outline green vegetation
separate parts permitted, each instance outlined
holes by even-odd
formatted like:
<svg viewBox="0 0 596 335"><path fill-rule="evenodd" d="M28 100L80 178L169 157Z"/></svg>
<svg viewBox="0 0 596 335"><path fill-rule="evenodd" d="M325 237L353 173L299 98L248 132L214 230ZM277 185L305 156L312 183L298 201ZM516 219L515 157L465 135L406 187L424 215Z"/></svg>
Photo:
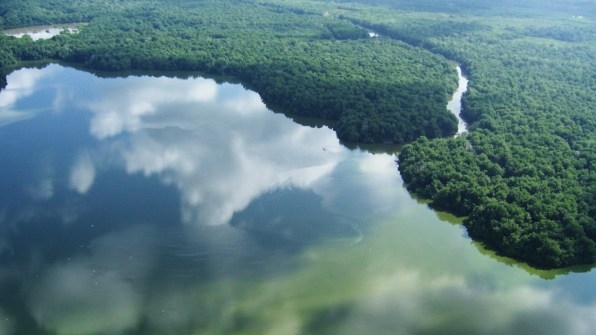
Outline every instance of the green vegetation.
<svg viewBox="0 0 596 335"><path fill-rule="evenodd" d="M594 13L595 6L585 3L581 11L563 11L563 2L554 1L545 8L530 7L509 9L507 16L486 16L492 11L500 14L505 8L485 10L476 16L435 13L408 12L389 16L380 11L352 17L352 21L372 27L383 33L444 55L461 63L470 80L468 92L464 97L464 114L470 125L469 133L458 138L430 140L422 138L404 147L400 155L400 170L409 190L432 200L432 206L467 217L464 222L470 236L483 242L500 253L544 268L561 267L582 263L594 263L596 257L596 100L593 95L596 90L596 30L593 19L582 17L576 13Z"/></svg>
<svg viewBox="0 0 596 335"><path fill-rule="evenodd" d="M8 54L19 60L52 59L80 64L89 69L112 71L137 70L182 70L201 71L209 74L233 76L260 94L264 102L273 110L294 115L324 118L336 130L339 138L345 142L407 143L421 136L434 138L452 135L456 130L456 119L443 107L456 85L456 76L452 65L443 57L389 38L369 38L367 30L350 22L325 15L323 11L311 12L292 10L274 4L258 4L251 1L118 1L108 2L87 0L81 12L67 1L54 1L53 9L35 12L33 4L21 12L32 12L22 16L22 23L10 15L5 21L10 27L31 22L60 23L66 18L56 13L59 6L76 18L90 19L79 34L63 34L50 40L34 42L12 39ZM94 8L94 17L85 16L86 8ZM15 1L1 5L9 8Z"/></svg>
<svg viewBox="0 0 596 335"><path fill-rule="evenodd" d="M173 1L157 0L105 1L93 0L67 1L13 0L0 3L1 22L5 28L32 25L87 21L79 34L65 33L43 42L0 36L0 63L4 71L22 65L22 61L47 59L70 62L93 70L193 70L215 75L231 75L259 93L270 109L294 115L325 118L343 140L349 142L408 143L399 155L399 168L409 190L433 201L431 206L467 217L464 221L470 235L502 254L542 267L549 268L596 262L596 58L596 6L588 1L538 0L520 1L456 0L450 2L373 0L363 3L348 0L335 3L313 0L295 1L273 0L260 2L233 0ZM456 120L444 107L457 82L449 60L459 62L470 80L468 92L464 97L464 114L470 126L469 132L454 139ZM383 34L380 38L368 38L369 29Z"/></svg>

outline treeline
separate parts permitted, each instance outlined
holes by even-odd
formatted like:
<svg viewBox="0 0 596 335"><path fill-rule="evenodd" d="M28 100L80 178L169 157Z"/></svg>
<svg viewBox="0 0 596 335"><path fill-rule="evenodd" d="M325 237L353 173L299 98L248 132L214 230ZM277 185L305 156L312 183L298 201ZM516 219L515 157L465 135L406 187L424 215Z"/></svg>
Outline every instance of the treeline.
<svg viewBox="0 0 596 335"><path fill-rule="evenodd" d="M571 15L572 10L557 12L551 10L566 8L563 2L555 1L538 18L528 19L528 13L536 14L541 8L512 7L523 20L512 17L487 17L486 12L476 17L427 13L423 18L411 13L353 12L347 14L352 21L377 29L389 35L429 49L460 62L470 79L468 91L463 100L463 113L469 124L469 132L456 138L431 140L422 138L404 147L399 156L399 168L408 189L425 198L431 199L433 207L467 217L464 222L470 236L483 242L500 253L546 269L580 264L593 264L596 260L596 100L594 96L596 89L596 36L593 21ZM589 12L594 11L593 5L584 9Z"/></svg>
<svg viewBox="0 0 596 335"><path fill-rule="evenodd" d="M284 7L247 1L126 1L85 0L81 11L67 1L52 1L52 10L40 11L42 1L29 0L19 16L8 16L4 19L12 26L29 24L33 21L60 23L65 12L72 18L87 15L87 8L94 8L93 16L83 17L90 20L78 34L62 34L49 40L35 42L26 39L5 38L7 58L11 56L18 61L48 59L64 61L79 64L89 69L112 71L141 70L179 70L200 71L208 74L234 76L246 86L258 92L266 104L274 111L326 119L344 142L407 143L421 136L433 138L454 135L458 122L445 108L446 102L457 84L456 72L448 61L424 49L412 47L402 42L385 38L370 38L367 30L349 21L328 16L323 12L299 11ZM0 12L6 12L15 1L0 4Z"/></svg>

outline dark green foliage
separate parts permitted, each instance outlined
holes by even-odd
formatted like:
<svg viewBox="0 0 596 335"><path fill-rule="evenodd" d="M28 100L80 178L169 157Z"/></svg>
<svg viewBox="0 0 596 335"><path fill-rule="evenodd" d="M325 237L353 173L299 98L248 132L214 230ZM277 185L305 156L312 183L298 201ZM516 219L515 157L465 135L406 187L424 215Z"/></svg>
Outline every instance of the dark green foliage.
<svg viewBox="0 0 596 335"><path fill-rule="evenodd" d="M100 1L92 0L78 0L74 1L54 0L41 1L37 0L2 0L0 3L0 22L3 29L17 28L31 26L52 25L64 23L87 22L96 17L127 8L126 2L138 3L141 1L131 1L109 0Z"/></svg>
<svg viewBox="0 0 596 335"><path fill-rule="evenodd" d="M6 80L5 75L2 71L6 69L17 64L17 60L14 56L11 49L11 38L0 33L0 78L2 78L0 84L0 88L4 88L6 85Z"/></svg>
<svg viewBox="0 0 596 335"><path fill-rule="evenodd" d="M449 96L456 85L454 68L444 59L424 49L414 48L395 40L369 37L367 30L348 21L314 12L277 5L237 1L149 1L105 2L86 0L86 8L96 8L93 19L75 35L61 35L47 41L33 42L29 40L13 41L12 53L16 59L27 60L48 58L81 64L90 69L109 71L138 70L189 70L236 77L246 86L259 92L264 102L273 110L285 113L326 119L342 141L356 142L406 143L422 135L432 138L450 136L456 132L456 120L444 107ZM46 11L36 14L37 7L31 6L29 16L41 15L40 21L63 20L61 15ZM63 11L77 11L64 1L55 1L53 9L63 6ZM30 24L24 18L21 24Z"/></svg>
<svg viewBox="0 0 596 335"><path fill-rule="evenodd" d="M400 22L398 26L390 25L385 29L401 31L413 40L442 54L450 55L462 63L471 79L468 92L464 97L464 115L471 124L469 134L457 138L431 141L419 140L405 147L400 155L400 171L410 190L432 200L435 207L468 217L464 222L471 237L480 240L501 253L546 268L596 262L596 236L594 228L596 209L595 193L596 169L595 143L596 139L596 64L593 56L596 52L596 38L593 25L581 18L551 16L548 21L494 21L491 28L430 37L424 30L419 36L416 29L401 29L400 25L408 26L408 22Z"/></svg>
<svg viewBox="0 0 596 335"><path fill-rule="evenodd" d="M478 130L467 135L456 138L430 141L422 139L405 146L400 154L400 170L410 189L424 197L432 199L434 207L468 217L464 222L471 237L479 239L506 255L522 259L540 267L559 267L573 264L594 262L596 250L594 227L594 182L585 184L582 180L586 174L594 177L594 170L578 170L576 154L567 148L561 139L549 144L544 138L544 146L530 148L530 143L519 144L515 137L499 137L485 131ZM562 152L567 152L566 157L561 157Z"/></svg>

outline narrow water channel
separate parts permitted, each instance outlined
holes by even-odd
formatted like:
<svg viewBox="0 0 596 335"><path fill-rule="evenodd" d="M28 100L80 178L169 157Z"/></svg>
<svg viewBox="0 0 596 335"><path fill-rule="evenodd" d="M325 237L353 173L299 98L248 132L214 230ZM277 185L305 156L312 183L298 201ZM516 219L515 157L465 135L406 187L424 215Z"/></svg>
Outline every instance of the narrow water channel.
<svg viewBox="0 0 596 335"><path fill-rule="evenodd" d="M72 33L77 33L79 28L83 24L77 23L73 23L60 26L36 26L20 28L10 29L4 30L4 34L15 37L20 38L26 35L30 36L34 40L45 39L49 39L65 31Z"/></svg>
<svg viewBox="0 0 596 335"><path fill-rule="evenodd" d="M463 76L460 66L457 66L456 68L458 76L458 86L451 99L447 105L447 109L453 113L457 117L458 121L458 130L456 136L457 136L467 131L467 126L466 122L462 119L461 114L462 106L461 101L463 94L467 91L468 79Z"/></svg>

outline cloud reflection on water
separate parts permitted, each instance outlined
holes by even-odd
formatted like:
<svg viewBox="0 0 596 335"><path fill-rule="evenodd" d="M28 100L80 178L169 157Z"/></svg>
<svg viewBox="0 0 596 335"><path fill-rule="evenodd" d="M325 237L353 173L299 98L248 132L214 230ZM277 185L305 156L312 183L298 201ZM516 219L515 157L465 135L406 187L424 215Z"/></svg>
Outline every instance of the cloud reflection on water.
<svg viewBox="0 0 596 335"><path fill-rule="evenodd" d="M39 82L42 78L51 76L54 72L53 70L26 69L22 69L14 72L7 76L7 80L8 84L6 88L2 90L2 94L0 94L0 127L14 122L24 120L34 116L36 111L24 111L17 109L15 105L21 100L35 93L35 90L40 88L38 86Z"/></svg>
<svg viewBox="0 0 596 335"><path fill-rule="evenodd" d="M91 158L87 152L85 152L80 154L73 166L70 175L69 184L70 188L76 191L81 194L87 193L91 187L94 181L96 172L94 165Z"/></svg>
<svg viewBox="0 0 596 335"><path fill-rule="evenodd" d="M107 234L90 243L90 255L80 255L62 262L56 263L44 272L40 280L33 285L28 304L36 321L44 327L62 335L116 334L132 329L138 325L142 316L142 291L144 280L150 273L154 261L151 255L158 237L147 227L137 226L122 232Z"/></svg>
<svg viewBox="0 0 596 335"><path fill-rule="evenodd" d="M344 334L568 334L589 335L596 327L596 305L592 297L578 303L556 280L547 284L519 269L507 267L479 254L462 235L461 228L436 222L435 213L420 209L401 186L392 156L348 151L340 146L332 131L297 126L284 117L267 111L256 94L233 85L219 86L207 79L135 78L103 80L86 75L85 79L101 94L100 100L63 93L59 105L85 106L92 111L89 131L98 141L96 148L79 147L64 179L50 166L39 175L40 201L54 200L60 188L71 189L71 193L82 198L93 193L103 173L110 168L123 169L128 173L148 176L175 187L180 193L184 221L198 226L211 225L197 234L172 222L163 232L149 224L133 222L125 229L94 235L89 245L65 259L52 259L42 264L32 256L24 266L0 270L0 281L9 278L27 279L27 305L38 325L59 335L80 334L114 335L143 330L149 334L175 333ZM389 222L369 231L363 242L348 247L331 243L309 246L296 255L277 257L269 250L258 249L241 231L223 224L265 192L291 187L309 189L322 198L325 210L367 224L367 220ZM18 230L15 222L33 221L38 212L0 219L0 255L10 255L15 241L8 241L8 230ZM85 209L74 205L53 208L65 223L78 222ZM10 313L0 310L0 335L12 334L13 322L4 320ZM300 264L268 275L269 268L282 267L289 262ZM36 81L29 81L23 94L29 94ZM0 97L11 106L19 99ZM32 278L31 273L39 273L40 279Z"/></svg>
<svg viewBox="0 0 596 335"><path fill-rule="evenodd" d="M2 311L2 309L0 309L0 335L7 335L12 334L13 330L13 325L11 321L9 316Z"/></svg>
<svg viewBox="0 0 596 335"><path fill-rule="evenodd" d="M91 254L66 263L56 264L47 271L33 295L30 305L37 322L59 334L118 334L146 322L148 334L192 332L222 334L247 332L297 334L320 334L323 328L326 334L454 334L545 335L566 334L589 335L596 325L596 304L577 304L555 290L535 287L531 283L516 285L506 284L494 289L466 279L466 274L439 274L431 270L413 270L396 263L393 270L384 274L365 270L375 258L363 263L358 251L351 251L345 262L337 262L337 256L327 249L317 261L306 264L291 275L258 282L230 278L212 282L163 280L146 296L147 278L156 261L151 255L161 237L145 229L137 227L124 232L107 235L94 242ZM346 266L360 268L357 275L345 271ZM106 318L112 318L113 323L105 323ZM325 266L333 260L334 267Z"/></svg>
<svg viewBox="0 0 596 335"><path fill-rule="evenodd" d="M284 186L308 187L316 180L329 173L345 154L333 132L327 130L298 127L285 117L271 114L256 93L245 90L238 85L218 85L212 80L199 78L188 81L166 78L147 80L143 78L128 78L125 90L121 81L116 79L116 85L100 83L102 98L89 104L94 115L91 121L91 133L103 140L126 133L127 137L119 142L119 152L129 173L142 173L147 176L157 175L165 182L175 186L180 190L183 201L183 218L187 223L213 225L228 222L234 213L246 207L254 198L267 191Z"/></svg>
<svg viewBox="0 0 596 335"><path fill-rule="evenodd" d="M118 273L112 272L95 273L93 267L83 260L77 260L67 264L56 264L45 275L34 294L30 304L33 316L38 323L59 334L70 334L75 335L120 333L125 330L133 328L138 322L141 297L135 293L131 284L123 280Z"/></svg>
<svg viewBox="0 0 596 335"><path fill-rule="evenodd" d="M589 335L596 325L596 306L585 306L577 305L549 290L542 290L526 285L493 291L485 289L481 286L472 285L462 276L431 276L419 272L402 269L390 277L378 278L374 290L358 303L347 319L339 328L337 334L362 334L367 332L377 334L479 334L526 335L568 334Z"/></svg>

